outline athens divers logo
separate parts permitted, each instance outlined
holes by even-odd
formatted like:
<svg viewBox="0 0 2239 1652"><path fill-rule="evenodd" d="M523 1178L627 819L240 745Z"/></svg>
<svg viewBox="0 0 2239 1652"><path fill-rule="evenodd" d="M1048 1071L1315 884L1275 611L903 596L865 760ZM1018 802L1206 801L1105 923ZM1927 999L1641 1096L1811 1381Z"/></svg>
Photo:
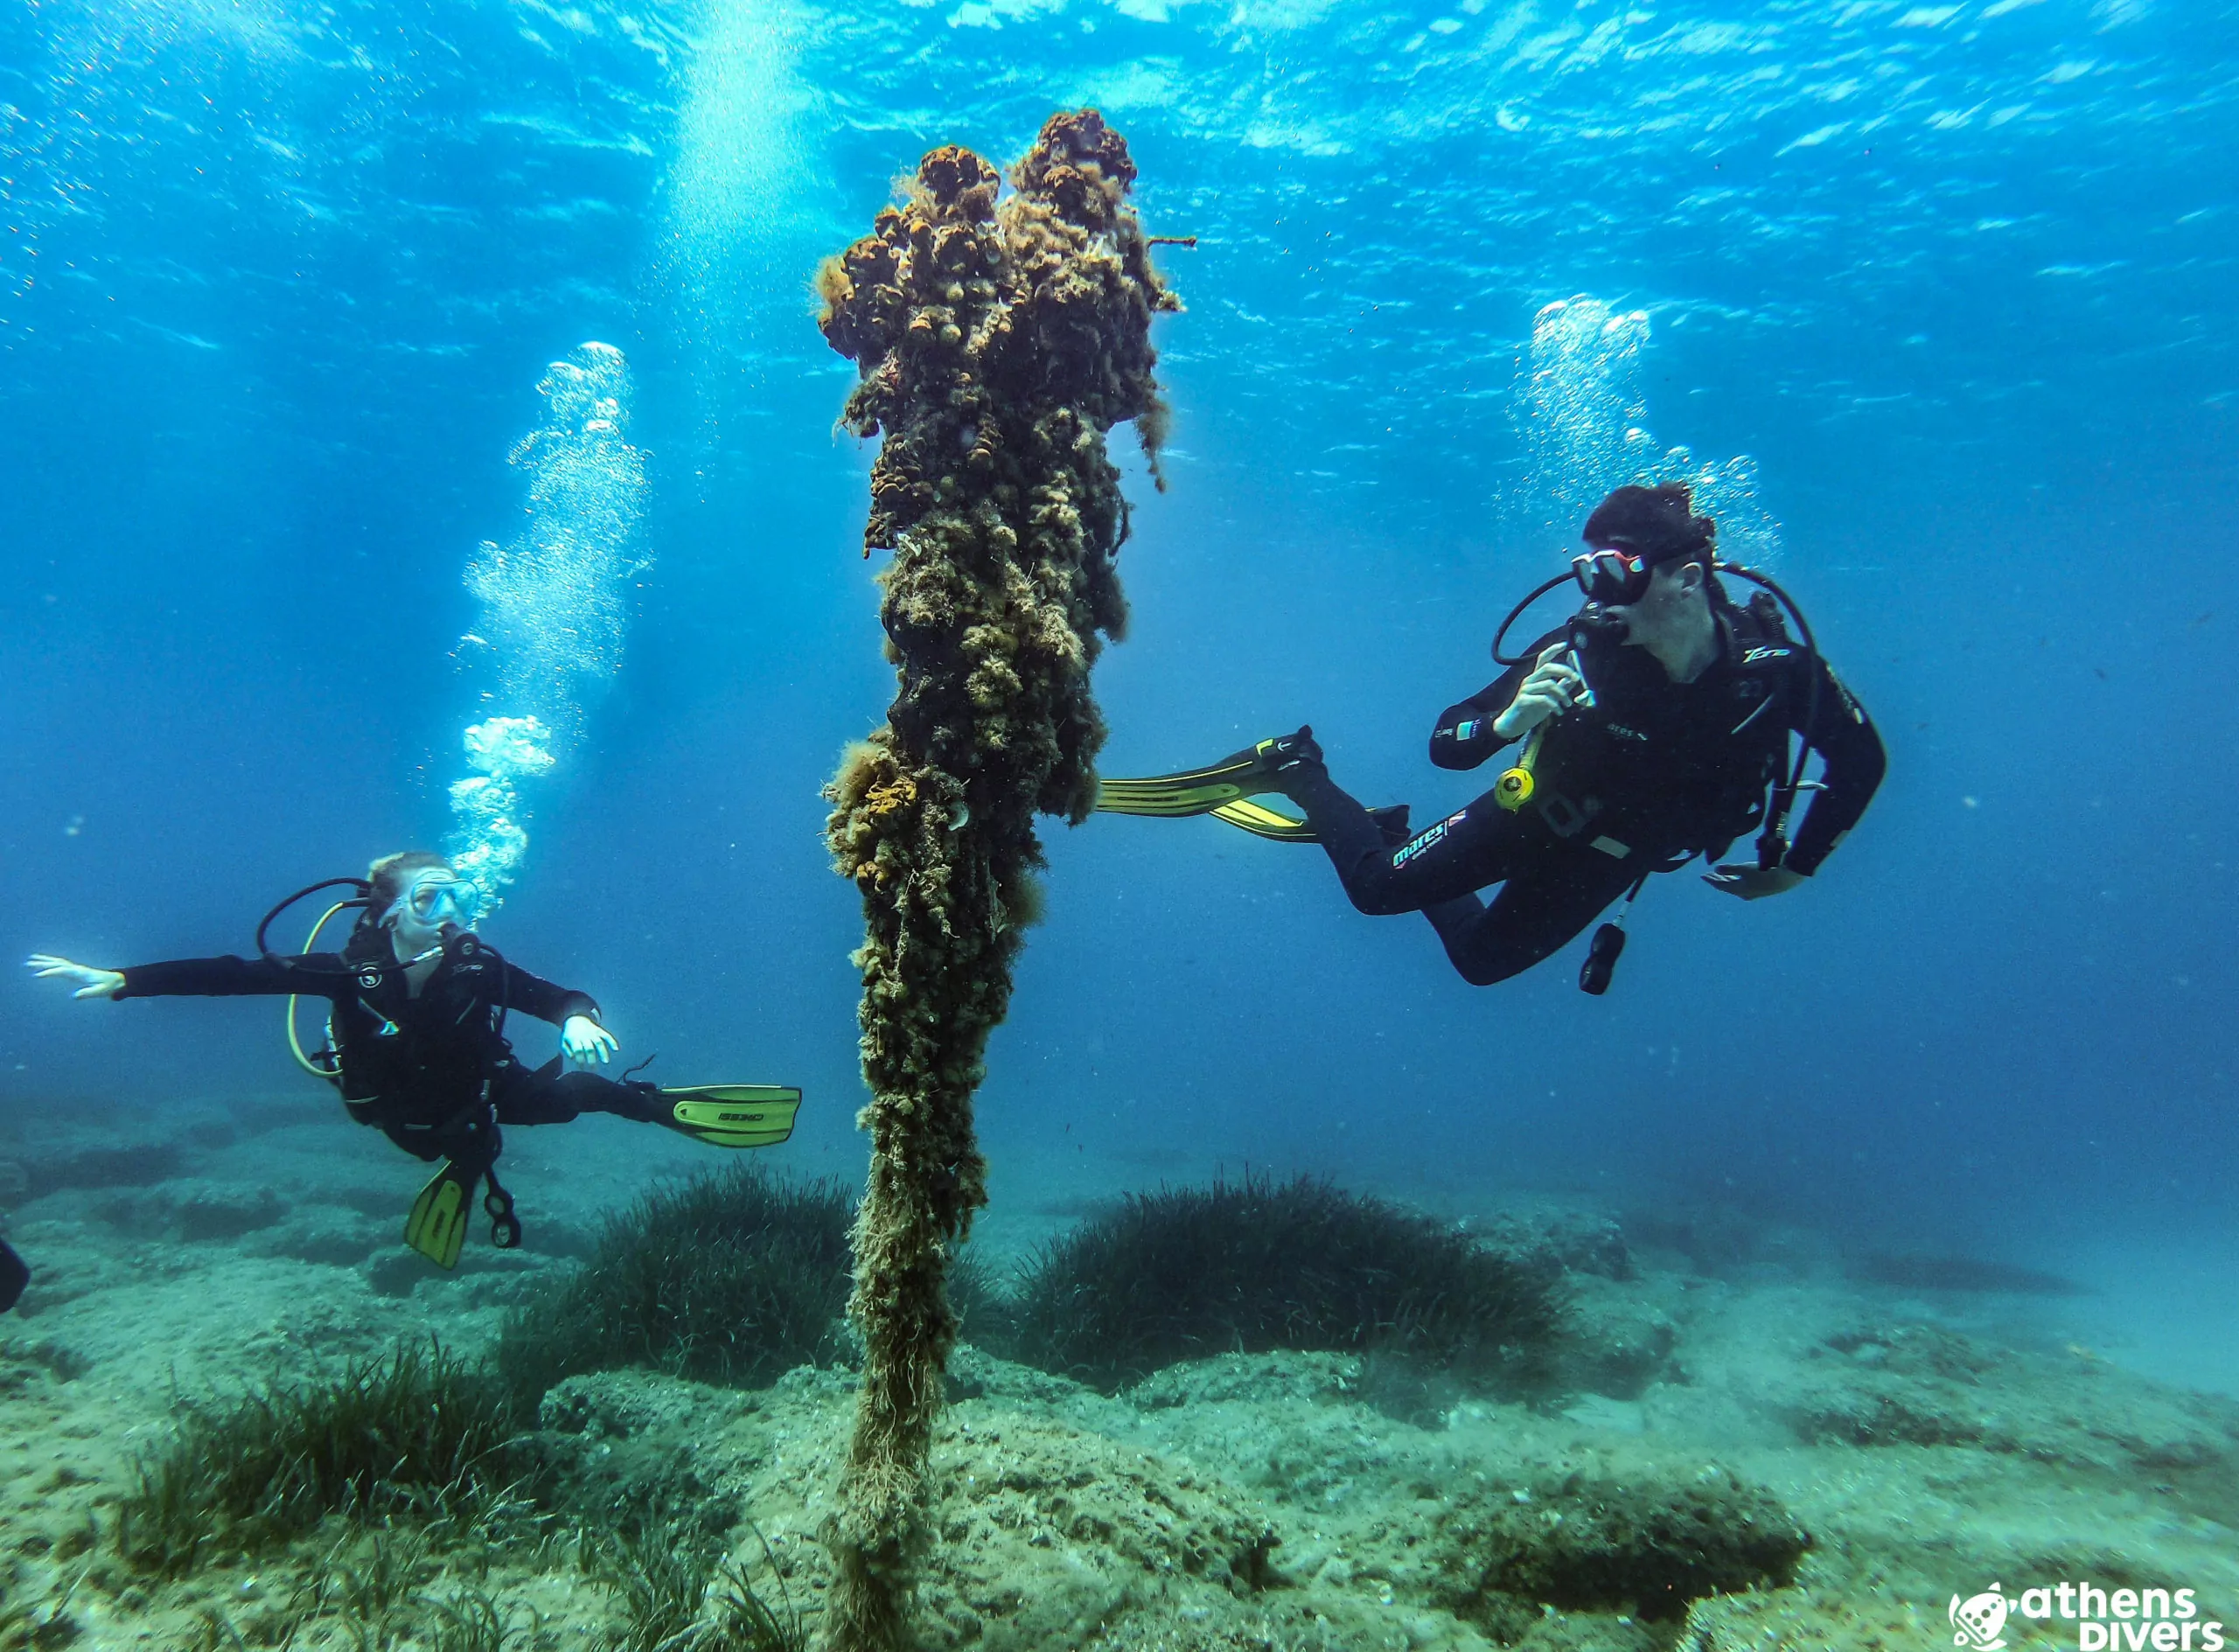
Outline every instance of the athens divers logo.
<svg viewBox="0 0 2239 1652"><path fill-rule="evenodd" d="M1949 1617L1955 1632L1954 1645L1971 1652L1998 1652L2007 1645L2001 1636L2010 1608L1999 1586L1994 1583L1989 1591L1963 1600L1956 1593L1950 1598Z"/></svg>
<svg viewBox="0 0 2239 1652"><path fill-rule="evenodd" d="M2054 1585L2025 1587L2016 1597L2006 1597L1998 1585L1969 1597L1950 1596L1948 1614L1955 1647L1964 1652L1999 1652L2008 1645L2003 1635L2016 1616L2031 1623L2059 1621L2075 1626L2075 1652L2223 1652L2229 1644L2222 1622L2202 1618L2194 1588L2109 1587L2089 1582L2064 1580Z"/></svg>

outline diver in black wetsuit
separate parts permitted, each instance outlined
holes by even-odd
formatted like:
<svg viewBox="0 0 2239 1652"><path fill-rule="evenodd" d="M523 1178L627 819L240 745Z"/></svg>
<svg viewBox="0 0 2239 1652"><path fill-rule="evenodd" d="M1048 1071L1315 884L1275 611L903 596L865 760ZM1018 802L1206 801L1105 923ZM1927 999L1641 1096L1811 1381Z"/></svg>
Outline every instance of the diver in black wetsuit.
<svg viewBox="0 0 2239 1652"><path fill-rule="evenodd" d="M770 1086L716 1086L666 1091L646 1081L614 1081L580 1068L607 1062L617 1046L590 997L542 979L504 959L471 929L480 913L480 892L440 856L415 850L376 861L358 903L365 910L342 951L187 959L109 971L40 953L29 961L38 974L77 982L77 998L261 995L318 997L330 1001L328 1062L307 1063L336 1084L353 1120L378 1127L416 1159L450 1161L422 1200L449 1175L458 1188L432 1219L438 1230L423 1244L418 1206L407 1240L448 1267L457 1254L455 1217L480 1179L491 1182L485 1204L499 1245L518 1243L519 1225L491 1170L501 1148L500 1126L563 1123L591 1111L662 1125L717 1147L760 1147L785 1140L799 1092ZM520 1063L503 1029L509 1009L560 1026L562 1056L534 1070ZM737 1110L746 1099L767 1109L750 1118Z"/></svg>
<svg viewBox="0 0 2239 1652"><path fill-rule="evenodd" d="M1447 769L1468 770L1513 747L1517 756L1491 793L1409 837L1402 808L1369 812L1332 782L1310 728L1259 743L1205 769L1144 779L1100 780L1098 808L1126 814L1184 816L1210 812L1261 837L1321 843L1356 908L1372 916L1423 911L1458 972L1475 986L1504 980L1552 954L1619 897L1700 854L1715 863L1743 833L1760 831L1756 864L1717 865L1706 882L1747 900L1785 892L1811 875L1867 807L1886 768L1882 743L1864 710L1804 640L1789 636L1767 580L1715 558L1715 522L1693 514L1690 489L1673 484L1617 488L1594 511L1581 534L1591 549L1573 568L1590 601L1566 628L1543 638L1489 686L1446 711L1430 740L1432 761ZM1623 932L1616 924L1598 933L1580 983L1589 993L1604 991ZM1784 826L1809 751L1818 752L1825 773L1792 844ZM1742 606L1729 600L1717 569L1768 588ZM1287 796L1305 811L1302 823L1249 802L1270 791ZM1524 599L1508 621L1559 582L1556 578ZM1489 904L1477 892L1500 885Z"/></svg>
<svg viewBox="0 0 2239 1652"><path fill-rule="evenodd" d="M1864 710L1826 666L1789 638L1769 598L1735 606L1712 570L1716 525L1693 513L1688 488L1618 488L1590 516L1581 536L1595 552L1615 552L1645 584L1633 602L1602 603L1603 626L1549 634L1527 651L1528 659L1440 716L1429 746L1439 767L1468 770L1538 733L1526 800L1515 806L1499 788L1394 847L1364 808L1335 784L1306 730L1276 788L1301 805L1357 909L1374 916L1422 910L1464 979L1485 986L1511 977L1551 955L1650 872L1674 870L1698 854L1716 863L1736 839L1765 825L1768 790L1781 781L1794 733L1824 761L1824 784L1776 864L1719 865L1705 881L1745 900L1785 892L1811 875L1863 813L1885 772L1884 746ZM1502 885L1489 905L1476 891Z"/></svg>
<svg viewBox="0 0 2239 1652"><path fill-rule="evenodd" d="M470 930L478 903L447 861L429 853L412 852L382 860L373 868L371 908L340 952L245 959L233 956L155 963L117 971L94 970L43 955L32 961L41 974L80 980L80 997L294 995L329 999L336 1082L352 1119L380 1128L399 1146L423 1161L459 1156L476 1132L492 1124L559 1124L593 1110L658 1122L652 1084L619 1084L587 1070L561 1071L562 1059L582 1065L608 1061L617 1046L589 996L549 983L501 958ZM562 1056L534 1071L521 1065L501 1031L505 1010L518 1010L562 1028Z"/></svg>

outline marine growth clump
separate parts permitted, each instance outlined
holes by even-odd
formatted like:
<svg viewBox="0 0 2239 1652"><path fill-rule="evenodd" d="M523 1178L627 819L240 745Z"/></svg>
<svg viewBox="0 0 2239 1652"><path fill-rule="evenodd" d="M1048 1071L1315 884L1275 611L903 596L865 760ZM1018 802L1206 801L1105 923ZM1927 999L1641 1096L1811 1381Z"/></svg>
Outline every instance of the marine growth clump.
<svg viewBox="0 0 2239 1652"><path fill-rule="evenodd" d="M848 753L831 786L828 833L839 870L861 890L866 917L860 1021L873 1158L856 1226L853 1314L865 1341L865 1378L833 1539L840 1572L825 1621L827 1644L850 1649L902 1646L907 1562L922 1533L922 1473L957 1323L944 1287L946 1258L987 1197L971 1108L990 1030L1005 1017L1022 931L1036 911L1037 812L1083 820L1095 802L1094 762L1105 733L1088 678L1106 638L1120 638L1126 615L1113 560L1126 533L1127 507L1105 443L1112 426L1132 420L1154 470L1168 415L1154 379L1151 317L1180 306L1150 265L1149 244L1126 198L1137 172L1123 141L1093 110L1054 115L1009 180L971 150L943 146L924 157L903 205L880 212L871 232L819 271L823 336L861 370L842 419L860 436L881 436L864 547L895 553L881 578L882 618L899 684L884 725Z"/></svg>

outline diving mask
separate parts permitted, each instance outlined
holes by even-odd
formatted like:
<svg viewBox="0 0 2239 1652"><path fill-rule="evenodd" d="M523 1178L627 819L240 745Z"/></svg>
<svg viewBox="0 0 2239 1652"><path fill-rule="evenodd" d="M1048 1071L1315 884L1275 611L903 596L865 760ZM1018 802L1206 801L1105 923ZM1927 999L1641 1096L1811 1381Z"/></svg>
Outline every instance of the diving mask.
<svg viewBox="0 0 2239 1652"><path fill-rule="evenodd" d="M397 903L396 916L408 915L418 924L435 931L450 924L470 930L482 914L483 896L477 884L433 868L415 879Z"/></svg>
<svg viewBox="0 0 2239 1652"><path fill-rule="evenodd" d="M1649 589L1655 565L1648 557L1622 546L1594 550L1572 558L1574 578L1589 600L1605 606L1629 606L1640 601Z"/></svg>

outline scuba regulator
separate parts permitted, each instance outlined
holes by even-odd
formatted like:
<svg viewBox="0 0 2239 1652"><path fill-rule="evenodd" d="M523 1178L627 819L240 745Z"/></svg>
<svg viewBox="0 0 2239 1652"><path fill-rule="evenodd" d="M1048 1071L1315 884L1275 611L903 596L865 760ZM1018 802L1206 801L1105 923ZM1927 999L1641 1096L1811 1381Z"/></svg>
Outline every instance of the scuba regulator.
<svg viewBox="0 0 2239 1652"><path fill-rule="evenodd" d="M1584 652L1590 645L1622 642L1625 631L1622 622L1609 615L1599 601L1589 600L1569 622L1566 645L1573 669L1578 670L1584 687L1578 704L1591 706L1594 702L1591 685L1585 683L1582 664ZM1528 732L1516 763L1501 773L1493 791L1497 805L1511 813L1518 812L1537 793L1536 764L1548 723L1543 722ZM1562 582L1559 579L1542 585L1510 612L1496 638L1493 652L1496 662L1510 666L1526 662L1523 658L1510 659L1500 653L1500 639L1529 604Z"/></svg>
<svg viewBox="0 0 2239 1652"><path fill-rule="evenodd" d="M345 910L359 909L353 933L373 925L373 885L366 879L347 876L324 879L291 893L267 912L258 924L255 939L259 954L268 964L285 964L302 975L354 976L362 990L374 991L388 971L421 961L417 958L393 964L372 960L346 964L338 971L276 953L268 943L269 930L282 912L308 896L329 889L346 887L354 893L328 906L314 924L302 950L306 956L315 949L320 934L330 921ZM338 1084L341 1078L339 1055L333 1048L331 1021L328 1047L307 1056L298 1035L296 1015L299 995L290 994L285 1007L287 1037L292 1056L305 1071ZM506 964L501 954L470 930L445 923L439 949L445 956L464 960L486 953L502 974ZM493 1033L502 1038L507 1010L501 993L494 1007Z"/></svg>
<svg viewBox="0 0 2239 1652"><path fill-rule="evenodd" d="M1515 603L1496 630L1491 650L1496 664L1510 668L1534 663L1530 654L1508 655L1502 646L1509 631L1530 608L1561 585L1575 582L1587 599L1566 624L1566 645L1573 666L1580 666L1588 648L1623 643L1628 627L1611 610L1636 603L1648 591L1657 561L1631 545L1615 543L1572 558L1572 569L1542 582ZM1761 588L1792 618L1803 652L1807 686L1803 729L1816 727L1824 673L1810 624L1796 603L1775 581L1757 570L1719 558L1708 544L1671 560L1699 560L1711 576L1731 575ZM1756 847L1758 866L1767 871L1780 867L1788 851L1787 821L1798 794L1808 787L1803 776L1811 749L1807 737L1798 741L1787 771L1775 781ZM1580 990L1596 996L1607 993L1626 941L1625 920L1646 882L1646 873L1630 887L1618 917L1597 928L1580 971ZM1499 776L1493 791L1497 805L1513 814L1523 808L1538 791L1535 770L1550 719L1530 730L1514 763ZM1592 705L1592 687L1587 683L1580 704ZM1752 606L1767 602L1761 596L1753 598Z"/></svg>
<svg viewBox="0 0 2239 1652"><path fill-rule="evenodd" d="M359 923L362 925L370 915L373 885L366 880L352 877L338 877L316 882L289 895L266 913L256 929L255 944L261 957L269 964L283 961L269 945L267 938L270 925L291 905L320 890L347 886L355 893L330 905L314 923L303 949L307 955L315 948L323 928L339 912L353 908L361 909ZM290 994L284 1008L287 1041L292 1056L303 1070L339 1085L341 1077L338 1054L333 1049L331 1022L327 1047L310 1056L305 1053L297 1031L296 1009L299 995ZM299 963L293 966L305 973L314 972L310 967Z"/></svg>

